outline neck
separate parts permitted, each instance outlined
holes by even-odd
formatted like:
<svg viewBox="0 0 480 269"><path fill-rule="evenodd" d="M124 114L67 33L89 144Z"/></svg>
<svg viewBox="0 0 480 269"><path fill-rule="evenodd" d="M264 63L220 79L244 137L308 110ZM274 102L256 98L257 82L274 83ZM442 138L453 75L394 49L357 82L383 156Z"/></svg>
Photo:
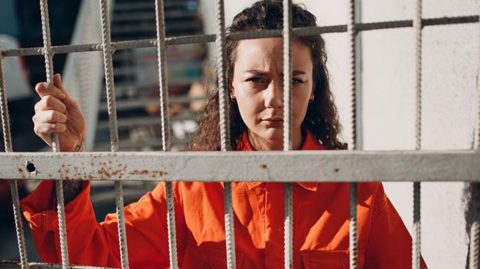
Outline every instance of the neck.
<svg viewBox="0 0 480 269"><path fill-rule="evenodd" d="M277 139L264 139L254 134L248 129L248 138L253 148L258 151L278 151L283 150L283 138ZM292 136L293 134L293 141L292 150L299 150L302 146L304 139L304 134L299 127L298 130L294 130Z"/></svg>

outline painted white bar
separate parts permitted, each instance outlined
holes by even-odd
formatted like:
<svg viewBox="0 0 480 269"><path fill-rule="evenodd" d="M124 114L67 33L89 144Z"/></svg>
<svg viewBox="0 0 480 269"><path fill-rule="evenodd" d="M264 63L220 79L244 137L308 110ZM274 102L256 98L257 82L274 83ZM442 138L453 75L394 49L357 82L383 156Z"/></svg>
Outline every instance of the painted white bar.
<svg viewBox="0 0 480 269"><path fill-rule="evenodd" d="M480 181L480 152L470 150L466 151L362 151L358 152L340 151L241 152L154 152L54 153L0 153L0 179L53 179L128 180L201 181L264 181L277 182L300 181L310 182L314 181L325 182L341 181L347 182L390 181L449 181Z"/></svg>

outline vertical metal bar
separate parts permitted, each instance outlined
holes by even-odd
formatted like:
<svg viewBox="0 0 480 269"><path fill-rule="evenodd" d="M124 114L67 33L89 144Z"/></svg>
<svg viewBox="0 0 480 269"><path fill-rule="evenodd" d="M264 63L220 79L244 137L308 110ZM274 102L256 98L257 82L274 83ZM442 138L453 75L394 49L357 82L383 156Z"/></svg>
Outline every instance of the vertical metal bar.
<svg viewBox="0 0 480 269"><path fill-rule="evenodd" d="M43 48L42 52L44 57L45 63L45 67L46 79L48 83L52 82L53 76L53 54L51 50L51 39L49 21L48 4L48 0L41 0L40 3L41 18L42 26ZM58 135L54 133L52 136L52 152L60 152L60 146L58 138Z"/></svg>
<svg viewBox="0 0 480 269"><path fill-rule="evenodd" d="M229 110L227 80L225 64L227 60L226 54L225 41L226 38L225 29L224 0L215 0L216 16L216 38L217 60L217 73L219 97L220 134L221 138L221 151L224 152L229 151L231 146L230 137L230 133ZM225 221L227 268L236 268L234 226L234 214L232 200L232 191L231 182L224 182L224 199Z"/></svg>
<svg viewBox="0 0 480 269"><path fill-rule="evenodd" d="M471 209L471 217L472 221L470 229L469 256L469 269L478 269L480 266L480 222L480 198L479 187L480 189L480 184L476 183L470 183L471 197L470 205ZM480 41L478 45L479 51L479 59L477 69L477 111L476 126L474 138L473 148L480 152ZM478 8L478 12L480 15L480 2ZM479 35L480 37L480 30Z"/></svg>
<svg viewBox="0 0 480 269"><path fill-rule="evenodd" d="M351 183L350 186L350 223L349 230L350 228L350 235L349 239L350 249L350 268L358 268L358 253L357 230L357 189L358 185L355 183Z"/></svg>
<svg viewBox="0 0 480 269"><path fill-rule="evenodd" d="M46 79L48 83L53 83L53 54L51 50L50 28L49 23L48 0L40 0L40 6L42 27L43 47L43 53L45 61L45 65ZM63 181L56 181L56 198L59 227L59 233L61 253L62 263L62 268L68 268L69 264L68 249L67 234L64 204L63 185ZM60 144L57 134L52 134L52 152L60 152Z"/></svg>
<svg viewBox="0 0 480 269"><path fill-rule="evenodd" d="M470 183L471 199L470 203L472 223L470 228L469 257L468 261L470 269L478 269L480 264L479 263L479 258L480 250L479 252L480 236L480 228L479 199L479 190L478 192L479 184L477 183Z"/></svg>
<svg viewBox="0 0 480 269"><path fill-rule="evenodd" d="M291 10L292 0L283 0L283 74L284 72L283 81L284 89L283 87L284 112L283 147L284 151L288 151L292 149L293 142L292 131L293 114L291 109L292 105L291 93L292 91L292 71L293 67L292 60L292 51L291 47L293 35L292 34L292 17ZM285 193L284 226L284 265L286 269L293 268L293 204L293 195L291 183L287 182L284 188Z"/></svg>
<svg viewBox="0 0 480 269"><path fill-rule="evenodd" d="M361 100L357 98L356 77L356 70L357 66L356 59L356 9L355 0L349 0L347 29L348 37L349 63L349 67L350 73L349 73L351 97L351 126L352 130L351 146L351 150L356 150L358 145L357 128L357 103ZM350 205L349 209L350 213L349 237L350 255L350 269L356 269L358 266L358 250L357 227L357 183L350 183Z"/></svg>
<svg viewBox="0 0 480 269"><path fill-rule="evenodd" d="M114 152L118 151L118 144L119 140L118 131L115 98L115 92L113 72L113 62L112 58L113 50L111 44L110 12L109 5L109 0L100 0L100 6L102 34L102 48L104 64L105 78L106 92L108 109L110 134L111 152ZM118 218L118 227L121 267L124 269L129 267L127 243L125 223L123 193L123 185L121 181L115 181L115 189L116 211Z"/></svg>
<svg viewBox="0 0 480 269"><path fill-rule="evenodd" d="M222 0L216 0L216 21L217 31L216 38L217 60L217 73L219 92L219 103L220 121L221 143L221 150L226 151L230 150L231 145L230 140L230 124L228 115L229 109L227 81L226 69L225 64L227 60L226 55L225 41L226 37L225 30L224 1Z"/></svg>
<svg viewBox="0 0 480 269"><path fill-rule="evenodd" d="M284 211L285 209L284 228L284 250L285 268L289 269L293 268L293 214L293 202L292 183L288 182L285 185L285 206Z"/></svg>
<svg viewBox="0 0 480 269"><path fill-rule="evenodd" d="M165 35L164 12L164 0L156 0L155 3L156 12L157 52L158 65L159 79L160 103L161 131L162 129L162 151L170 151L170 135L168 111L168 86L167 82L166 49Z"/></svg>
<svg viewBox="0 0 480 269"><path fill-rule="evenodd" d="M25 235L21 216L19 198L17 183L17 180L11 180L10 185L16 232L20 261L21 268L28 268L28 261L25 240ZM0 108L2 127L4 142L5 152L11 152L13 151L11 135L10 124L7 95L6 90L6 83L4 79L3 66L3 48L0 41Z"/></svg>
<svg viewBox="0 0 480 269"><path fill-rule="evenodd" d="M355 39L355 90L356 94L355 99L355 115L355 147L358 151L363 149L363 117L361 117L361 112L363 109L363 103L360 101L364 99L363 98L362 82L363 78L363 38L361 32L356 32ZM361 22L362 20L361 0L354 0L355 2L354 13L355 11L355 22Z"/></svg>
<svg viewBox="0 0 480 269"><path fill-rule="evenodd" d="M412 268L420 269L420 263L421 257L420 259L421 247L421 236L420 209L421 193L420 182L413 182L413 200L414 206L413 215L413 229L412 252Z"/></svg>
<svg viewBox="0 0 480 269"><path fill-rule="evenodd" d="M164 0L156 0L155 3L156 14L157 54L158 64L159 80L160 110L162 137L162 151L170 151L171 144L170 143L170 129L168 107L168 89L167 76L166 53L165 32L164 9ZM169 252L170 268L174 269L178 269L176 237L175 211L172 186L172 182L165 182L166 186L167 214L168 240Z"/></svg>
<svg viewBox="0 0 480 269"><path fill-rule="evenodd" d="M421 136L422 116L421 112L422 106L422 90L421 86L422 74L422 0L416 0L416 14L413 23L415 31L416 43L416 150L421 150ZM421 254L421 211L421 187L420 182L413 182L413 229L412 252L412 268L416 269L420 269Z"/></svg>

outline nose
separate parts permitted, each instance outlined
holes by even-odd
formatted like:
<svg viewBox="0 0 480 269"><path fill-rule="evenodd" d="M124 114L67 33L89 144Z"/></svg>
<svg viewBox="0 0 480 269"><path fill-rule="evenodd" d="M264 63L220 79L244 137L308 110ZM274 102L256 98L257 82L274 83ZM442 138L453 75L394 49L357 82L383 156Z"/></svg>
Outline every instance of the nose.
<svg viewBox="0 0 480 269"><path fill-rule="evenodd" d="M278 109L282 108L283 106L283 81L281 77L276 79L272 79L265 90L265 107L269 108Z"/></svg>

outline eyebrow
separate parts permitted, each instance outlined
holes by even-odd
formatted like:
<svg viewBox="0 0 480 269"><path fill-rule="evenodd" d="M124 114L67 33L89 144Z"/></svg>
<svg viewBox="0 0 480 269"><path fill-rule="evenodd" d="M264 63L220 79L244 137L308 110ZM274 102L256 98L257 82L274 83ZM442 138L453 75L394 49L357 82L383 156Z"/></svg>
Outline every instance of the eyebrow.
<svg viewBox="0 0 480 269"><path fill-rule="evenodd" d="M252 73L258 75L267 75L267 72L251 69L253 70L246 70L245 73ZM306 72L301 70L293 70L292 73L293 76L299 75L303 75L307 73ZM283 74L284 73L280 74L283 75Z"/></svg>

